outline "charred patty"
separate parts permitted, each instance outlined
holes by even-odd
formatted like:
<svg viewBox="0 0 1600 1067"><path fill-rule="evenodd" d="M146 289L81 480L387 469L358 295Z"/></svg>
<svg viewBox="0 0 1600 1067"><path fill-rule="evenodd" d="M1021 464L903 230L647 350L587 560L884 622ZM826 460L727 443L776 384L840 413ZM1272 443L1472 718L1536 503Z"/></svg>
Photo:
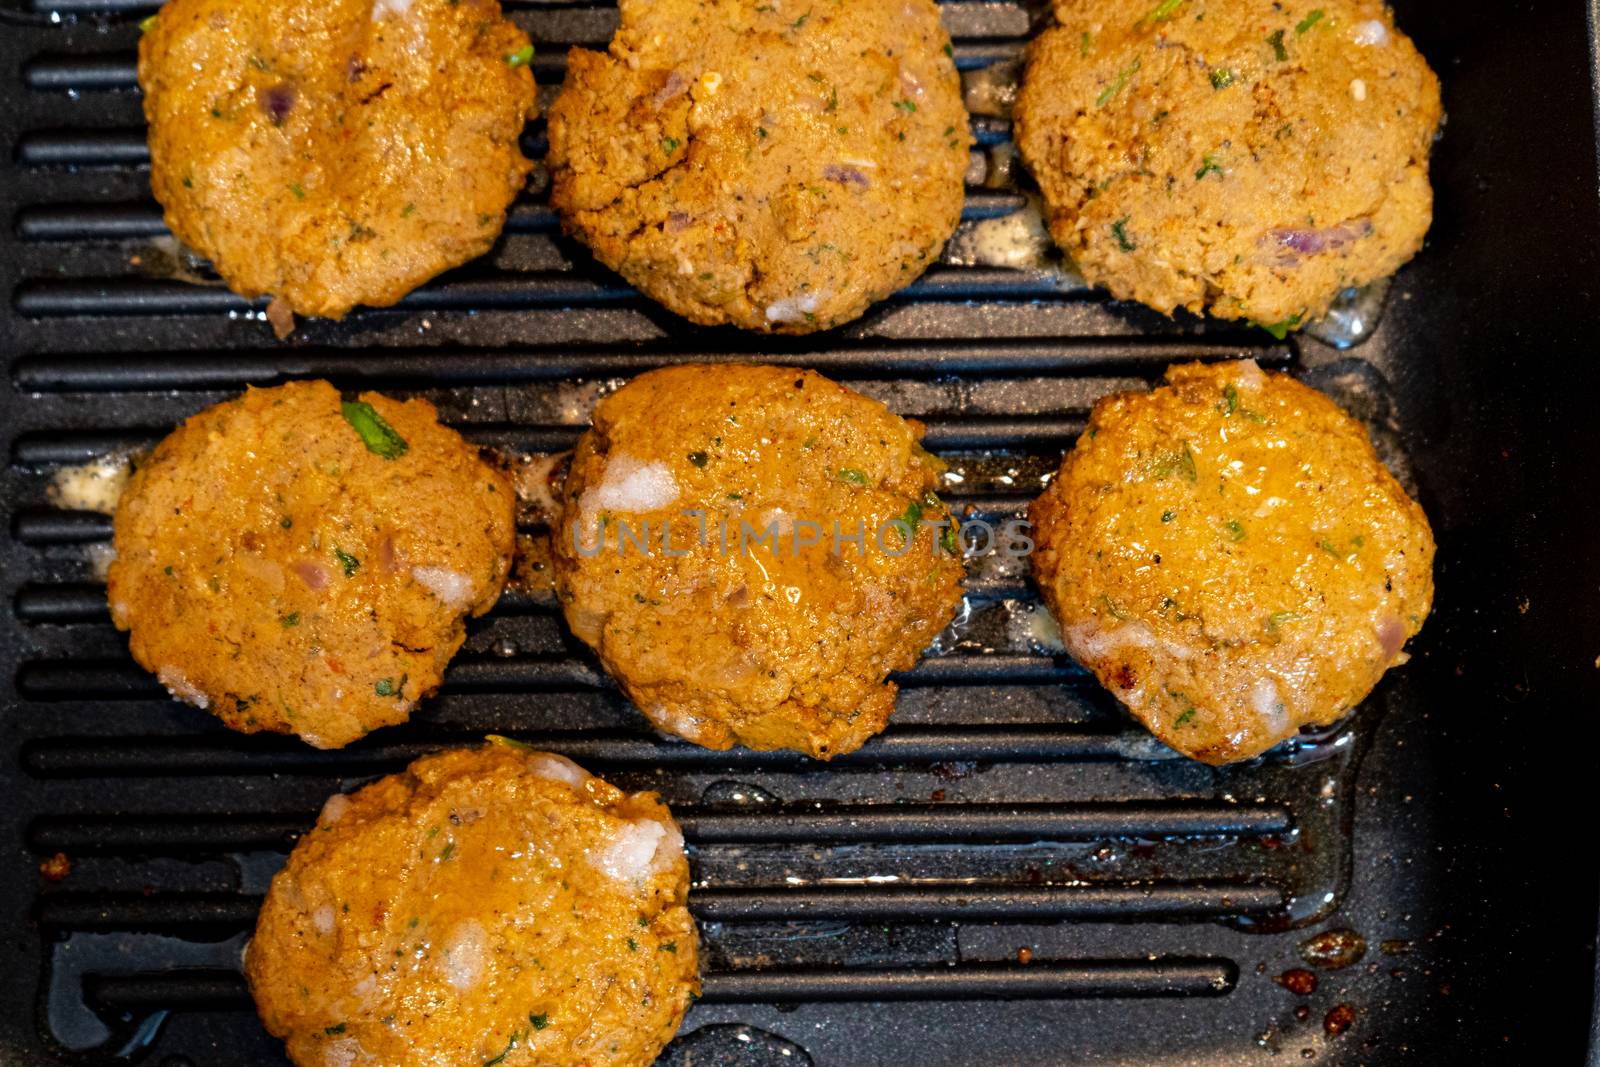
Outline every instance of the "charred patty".
<svg viewBox="0 0 1600 1067"><path fill-rule="evenodd" d="M549 116L552 200L569 230L592 248L597 258L665 306L697 323L796 333L823 329L857 318L872 303L915 280L936 257L960 220L970 136L948 37L931 0L790 6L735 0L622 0L622 24L607 53L573 50L565 85Z"/></svg>
<svg viewBox="0 0 1600 1067"><path fill-rule="evenodd" d="M283 0L168 0L141 41L139 71L149 129L152 189L175 236L207 257L233 290L247 296L272 295L291 312L338 318L358 304L388 306L431 277L488 251L531 166L518 149L518 138L534 101L528 37L502 17L497 0L330 0L310 5Z"/></svg>
<svg viewBox="0 0 1600 1067"><path fill-rule="evenodd" d="M1174 367L1154 392L1117 394L1101 401L1057 477L1031 510L1038 546L1034 574L1070 650L1161 740L1190 757L1216 764L1254 757L1307 725L1332 723L1364 699L1388 668L1405 661L1404 644L1419 631L1431 605L1434 544L1426 517L1377 457L1365 430L1321 393L1248 362Z"/></svg>
<svg viewBox="0 0 1600 1067"><path fill-rule="evenodd" d="M301 1067L558 1067L647 1067L670 1040L698 990L696 929L687 909L688 870L681 834L655 793L626 794L568 761L496 738L483 748L432 755L349 796L334 795L272 883L245 958L245 973L267 1030L285 1041L290 1058Z"/></svg>
<svg viewBox="0 0 1600 1067"><path fill-rule="evenodd" d="M1113 0L1058 0L1055 25L1033 42L1015 112L1017 143L1044 193L1050 232L1091 282L1169 314L1176 308L1253 321L1281 332L1321 316L1340 290L1387 277L1420 249L1431 220L1430 147L1441 120L1440 85L1380 0L1319 0L1288 5L1264 0L1188 0L1130 7Z"/></svg>
<svg viewBox="0 0 1600 1067"><path fill-rule="evenodd" d="M944 507L933 493L943 464L920 447L921 426L813 372L772 367L686 365L645 374L597 406L593 428L581 439L565 483L563 524L554 551L557 588L570 626L592 647L642 712L659 728L709 747L789 748L823 758L854 750L885 726L896 696L887 674L908 667L951 618L960 599L963 569Z"/></svg>
<svg viewBox="0 0 1600 1067"><path fill-rule="evenodd" d="M210 710L235 730L292 733L318 748L339 748L377 727L404 721L420 698L437 688L447 663L464 640L464 618L491 608L508 576L514 544L514 503L510 481L453 431L438 424L433 406L421 399L401 403L371 392L347 403L327 382L302 382L248 393L195 415L160 443L133 475L114 518L115 559L108 574L108 592L114 624L129 632L132 655L182 700Z"/></svg>

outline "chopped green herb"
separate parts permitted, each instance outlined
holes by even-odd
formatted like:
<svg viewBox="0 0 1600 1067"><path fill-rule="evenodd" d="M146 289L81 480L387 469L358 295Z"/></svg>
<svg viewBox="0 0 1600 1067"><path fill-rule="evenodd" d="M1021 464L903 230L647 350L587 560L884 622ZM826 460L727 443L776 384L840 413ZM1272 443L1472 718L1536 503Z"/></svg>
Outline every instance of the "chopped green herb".
<svg viewBox="0 0 1600 1067"><path fill-rule="evenodd" d="M1230 383L1223 388L1224 401L1218 405L1218 409L1225 417L1232 416L1238 408L1239 395L1236 386Z"/></svg>
<svg viewBox="0 0 1600 1067"><path fill-rule="evenodd" d="M628 937L626 942L628 947L631 952L638 952L638 943L633 937Z"/></svg>
<svg viewBox="0 0 1600 1067"><path fill-rule="evenodd" d="M1164 524L1172 522L1175 517L1175 513L1170 510L1166 510L1162 513L1160 521Z"/></svg>
<svg viewBox="0 0 1600 1067"><path fill-rule="evenodd" d="M506 56L505 60L508 66L514 69L530 64L534 54L533 46L529 44Z"/></svg>
<svg viewBox="0 0 1600 1067"><path fill-rule="evenodd" d="M280 621L283 628L291 628L299 625L300 621L300 614L296 611L282 617Z"/></svg>
<svg viewBox="0 0 1600 1067"><path fill-rule="evenodd" d="M156 26L160 14L153 14L140 21L139 26L141 34L147 33Z"/></svg>
<svg viewBox="0 0 1600 1067"><path fill-rule="evenodd" d="M408 217L415 212L416 206L413 202L408 202L404 207L402 211L402 218Z"/></svg>
<svg viewBox="0 0 1600 1067"><path fill-rule="evenodd" d="M1092 39L1090 34L1085 31L1080 35L1080 56L1087 57L1090 51Z"/></svg>
<svg viewBox="0 0 1600 1067"><path fill-rule="evenodd" d="M1214 89L1220 90L1233 84L1236 74L1229 68L1218 68L1213 70L1210 75L1210 81Z"/></svg>
<svg viewBox="0 0 1600 1067"><path fill-rule="evenodd" d="M795 20L791 25L791 30L798 30L806 24L810 17L812 12L809 10Z"/></svg>
<svg viewBox="0 0 1600 1067"><path fill-rule="evenodd" d="M1102 595L1099 600L1104 606L1107 612L1114 618L1120 621L1124 621L1129 618L1128 614L1115 602L1108 596Z"/></svg>
<svg viewBox="0 0 1600 1067"><path fill-rule="evenodd" d="M1143 21L1147 23L1152 23L1170 20L1182 4L1184 0L1164 0L1147 15Z"/></svg>
<svg viewBox="0 0 1600 1067"><path fill-rule="evenodd" d="M1269 615L1266 621L1266 630L1272 634L1276 634L1284 623L1294 621L1302 618L1302 614L1292 611L1281 611Z"/></svg>
<svg viewBox="0 0 1600 1067"><path fill-rule="evenodd" d="M1140 68L1141 62L1137 57L1131 65L1121 70L1113 81L1096 99L1096 107L1103 107L1123 89L1131 78Z"/></svg>
<svg viewBox="0 0 1600 1067"><path fill-rule="evenodd" d="M293 525L292 517L286 515L280 519L279 524L282 529L291 529Z"/></svg>
<svg viewBox="0 0 1600 1067"><path fill-rule="evenodd" d="M378 413L370 404L359 401L341 403L341 415L358 433L369 452L390 460L400 457L408 451L409 445Z"/></svg>
<svg viewBox="0 0 1600 1067"><path fill-rule="evenodd" d="M341 566L344 574L348 578L353 576L360 566L360 560L335 546L332 551L334 556Z"/></svg>
<svg viewBox="0 0 1600 1067"><path fill-rule="evenodd" d="M529 1014L529 1020L534 1030L541 1031L547 1027L548 1023L548 1014Z"/></svg>
<svg viewBox="0 0 1600 1067"><path fill-rule="evenodd" d="M1302 322L1303 312L1271 324L1256 323L1254 324L1265 330L1276 339L1281 340L1285 339L1289 331L1298 327Z"/></svg>
<svg viewBox="0 0 1600 1067"><path fill-rule="evenodd" d="M1237 542L1243 540L1246 536L1245 528L1239 520L1229 520L1224 526L1230 541Z"/></svg>
<svg viewBox="0 0 1600 1067"><path fill-rule="evenodd" d="M1182 451L1170 453L1160 458L1153 467L1152 475L1159 480L1176 475L1189 482L1197 481L1198 474L1196 461L1188 443L1184 441Z"/></svg>
<svg viewBox="0 0 1600 1067"><path fill-rule="evenodd" d="M960 548L959 537L953 522L941 528L939 541L941 549L950 555L960 555Z"/></svg>
<svg viewBox="0 0 1600 1067"><path fill-rule="evenodd" d="M757 133L760 138L765 139L770 135L765 127L757 127Z"/></svg>
<svg viewBox="0 0 1600 1067"><path fill-rule="evenodd" d="M1191 704L1188 708L1177 717L1174 721L1174 726L1182 726L1187 724L1196 716L1196 708Z"/></svg>
<svg viewBox="0 0 1600 1067"><path fill-rule="evenodd" d="M864 472L853 468L840 468L837 473L840 480L856 486L863 486L867 484L867 477Z"/></svg>
<svg viewBox="0 0 1600 1067"><path fill-rule="evenodd" d="M438 858L440 862L447 862L452 859L456 846L454 841L449 841L441 851Z"/></svg>
<svg viewBox="0 0 1600 1067"><path fill-rule="evenodd" d="M170 565L164 566L164 573L168 576L172 576L174 572L174 568Z"/></svg>
<svg viewBox="0 0 1600 1067"><path fill-rule="evenodd" d="M483 1067L496 1067L504 1061L511 1051L518 1047L519 1043L526 1037L526 1031L511 1034L505 1049L498 1055L489 1060L484 1061Z"/></svg>
<svg viewBox="0 0 1600 1067"><path fill-rule="evenodd" d="M1279 63L1288 60L1288 54L1283 42L1284 36L1284 30L1276 30L1264 40L1272 47L1275 58Z"/></svg>
<svg viewBox="0 0 1600 1067"><path fill-rule="evenodd" d="M917 104L909 99L902 99L894 102L894 107L909 113L915 113L918 109Z"/></svg>
<svg viewBox="0 0 1600 1067"><path fill-rule="evenodd" d="M676 954L677 950L677 946L675 942L665 942L659 946L659 951Z"/></svg>
<svg viewBox="0 0 1600 1067"><path fill-rule="evenodd" d="M324 1028L324 1033L328 1035L335 1035L344 1033L347 1028L347 1024L343 1022L338 1024Z"/></svg>
<svg viewBox="0 0 1600 1067"><path fill-rule="evenodd" d="M919 501L911 501L906 510L897 521L905 524L908 529L908 540L914 539L919 527L924 508Z"/></svg>
<svg viewBox="0 0 1600 1067"><path fill-rule="evenodd" d="M384 678L377 682L374 688L376 695L383 697L389 697L397 695L398 691L393 678Z"/></svg>
<svg viewBox="0 0 1600 1067"><path fill-rule="evenodd" d="M1202 155L1202 166L1194 173L1197 181L1202 180L1210 173L1222 175L1224 171L1217 158L1215 153L1208 152Z"/></svg>
<svg viewBox="0 0 1600 1067"><path fill-rule="evenodd" d="M1112 224L1110 228L1112 234L1117 243L1119 249L1124 252L1133 252L1138 246L1131 241L1126 232L1126 224L1130 221L1130 216L1123 216Z"/></svg>
<svg viewBox="0 0 1600 1067"><path fill-rule="evenodd" d="M949 58L953 58L953 48L950 43L946 43L943 48L944 54Z"/></svg>
<svg viewBox="0 0 1600 1067"><path fill-rule="evenodd" d="M1324 9L1318 8L1313 10L1295 26L1295 31L1297 35L1301 35L1307 32L1315 26L1324 16Z"/></svg>
<svg viewBox="0 0 1600 1067"><path fill-rule="evenodd" d="M1332 557L1343 560L1344 556L1330 540L1324 538L1318 542L1318 547Z"/></svg>
<svg viewBox="0 0 1600 1067"><path fill-rule="evenodd" d="M682 143L679 139L672 137L666 137L661 140L661 146L664 153L669 155L675 153Z"/></svg>
<svg viewBox="0 0 1600 1067"><path fill-rule="evenodd" d="M699 468L704 468L708 462L708 456L706 452L702 451L695 451L687 454L687 458L691 464Z"/></svg>

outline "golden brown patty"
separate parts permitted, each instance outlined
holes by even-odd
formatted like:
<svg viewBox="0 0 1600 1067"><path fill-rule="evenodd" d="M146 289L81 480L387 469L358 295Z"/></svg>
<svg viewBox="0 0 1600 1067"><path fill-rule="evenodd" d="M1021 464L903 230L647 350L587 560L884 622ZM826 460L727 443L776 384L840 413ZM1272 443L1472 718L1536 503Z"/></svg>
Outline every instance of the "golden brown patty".
<svg viewBox="0 0 1600 1067"><path fill-rule="evenodd" d="M349 796L334 795L272 883L245 958L246 975L267 1030L285 1040L290 1058L303 1067L535 1067L647 1067L671 1038L698 989L696 930L686 907L688 872L681 834L655 793L626 794L566 760L497 739L484 747L432 755Z"/></svg>
<svg viewBox="0 0 1600 1067"><path fill-rule="evenodd" d="M1364 429L1321 394L1282 375L1262 373L1253 362L1172 367L1163 388L1103 398L1057 477L1029 513L1037 528L1036 577L1070 650L1160 739L1184 754L1216 765L1257 755L1306 725L1331 723L1363 699L1388 667L1404 661L1403 644L1419 630L1431 604L1434 545L1426 517L1379 460Z"/></svg>
<svg viewBox="0 0 1600 1067"><path fill-rule="evenodd" d="M119 504L114 523L116 555L107 579L113 622L130 633L131 653L179 698L210 710L234 730L294 733L318 748L339 748L379 726L405 721L419 698L437 689L445 666L464 639L464 616L482 614L495 603L509 570L514 543L513 494L508 480L453 431L437 424L434 407L422 399L401 403L370 392L347 404L327 382L302 382L248 393L193 416L141 462Z"/></svg>
<svg viewBox="0 0 1600 1067"><path fill-rule="evenodd" d="M1427 158L1441 115L1438 81L1380 0L1318 0L1285 5L1264 0L1188 0L1131 6L1112 0L1058 0L1057 23L1030 46L1025 82L1015 109L1017 142L1045 194L1051 232L1091 282L1167 313L1178 307L1266 324L1280 332L1322 315L1339 291L1390 275L1419 250L1432 217Z"/></svg>
<svg viewBox="0 0 1600 1067"><path fill-rule="evenodd" d="M622 24L607 54L575 49L570 55L566 84L549 117L552 200L569 229L592 248L598 258L666 307L696 322L798 334L854 320L872 303L915 280L932 261L959 222L970 138L948 37L930 0L814 5L751 4L748 0L622 0Z"/></svg>
<svg viewBox="0 0 1600 1067"><path fill-rule="evenodd" d="M358 303L386 307L429 278L489 250L530 167L518 149L518 137L534 101L527 37L502 17L496 0L328 0L309 4L280 0L169 0L141 42L139 72L149 130L152 188L173 234L209 258L231 288L247 297L273 293L297 313L339 318Z"/></svg>
<svg viewBox="0 0 1600 1067"><path fill-rule="evenodd" d="M822 758L854 750L885 726L895 701L887 673L908 667L951 617L960 598L963 567L933 522L949 518L933 493L942 464L918 445L922 427L813 372L770 367L689 365L647 373L602 402L577 449L564 489L565 512L554 552L557 586L568 621L654 725L708 747L792 748ZM908 546L902 527L880 525L906 519L919 527ZM649 553L634 543L649 525Z"/></svg>

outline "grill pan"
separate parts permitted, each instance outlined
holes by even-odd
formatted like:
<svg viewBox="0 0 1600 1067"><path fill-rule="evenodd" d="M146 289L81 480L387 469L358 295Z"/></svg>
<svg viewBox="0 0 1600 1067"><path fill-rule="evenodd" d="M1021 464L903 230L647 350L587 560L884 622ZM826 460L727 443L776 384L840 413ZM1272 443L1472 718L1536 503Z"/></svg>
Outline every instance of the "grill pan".
<svg viewBox="0 0 1600 1067"><path fill-rule="evenodd" d="M1450 123L1433 159L1437 207L1429 247L1394 281L1376 330L1352 348L1187 318L1172 322L1043 273L945 264L853 326L799 340L691 328L649 304L563 239L540 194L524 196L494 252L385 310L303 325L288 344L275 343L260 314L171 245L151 197L132 56L149 0L6 0L1 8L0 357L0 604L0 1064L283 1064L250 1008L237 957L270 877L323 801L436 747L504 732L571 756L625 788L658 788L685 826L705 947L706 991L663 1064L867 1065L1573 1063L1588 1058L1598 886L1581 737L1600 704L1597 352L1600 275L1590 21L1579 3L1399 4L1398 19L1441 75ZM1156 380L1168 361L1252 357L1326 389L1364 420L1431 515L1439 541L1437 606L1406 667L1392 674L1350 721L1241 766L1216 770L1173 757L1124 717L1084 672L1051 648L1022 568L977 563L962 620L902 682L901 710L882 737L826 766L781 753L712 752L652 735L537 592L514 592L472 631L441 692L411 720L337 753L237 733L164 697L110 625L96 571L110 519L51 507L46 486L59 468L152 443L183 418L246 387L304 377L428 398L473 441L513 454L568 448L598 396L642 369L693 359L759 359L813 367L928 423L928 441L964 478L952 502L987 516L1019 514L1103 393ZM574 42L602 48L617 20L612 7L510 0L506 9L540 46L534 69L547 103ZM964 72L1015 58L1040 14L1017 3L948 0L942 6ZM965 224L1010 214L1025 201L1005 172L1009 123L981 115ZM1304 962L1303 944L1348 945L1356 934L1366 951L1301 997L1274 979ZM72 873L51 882L38 865L60 852Z"/></svg>

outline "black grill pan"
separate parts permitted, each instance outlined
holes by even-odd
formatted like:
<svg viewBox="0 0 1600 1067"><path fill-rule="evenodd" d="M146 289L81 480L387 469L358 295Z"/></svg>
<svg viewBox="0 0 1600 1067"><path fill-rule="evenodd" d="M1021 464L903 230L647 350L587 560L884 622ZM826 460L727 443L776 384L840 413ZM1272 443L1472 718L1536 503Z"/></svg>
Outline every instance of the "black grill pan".
<svg viewBox="0 0 1600 1067"><path fill-rule="evenodd" d="M623 786L658 788L681 818L691 845L707 987L664 1064L919 1065L1559 1064L1587 1059L1598 891L1586 731L1600 707L1600 432L1597 427L1600 268L1590 22L1581 3L1401 3L1398 18L1441 75L1450 122L1435 155L1436 220L1427 250L1395 280L1376 330L1353 348L1190 319L1171 322L1043 273L945 264L853 326L797 341L690 328L644 301L563 238L537 190L523 199L495 251L387 310L304 324L289 344L169 242L151 197L132 54L150 0L5 0L0 9L0 359L0 1065L135 1063L182 1067L285 1062L252 1013L236 963L261 893L323 800L439 746L506 732L575 757ZM994 517L1018 513L1104 393L1156 380L1168 361L1248 357L1300 375L1356 411L1428 509L1440 541L1437 608L1404 667L1348 722L1239 767L1217 770L1174 758L1124 718L1085 673L1049 647L1024 570L991 563L974 568L968 617L904 678L900 713L879 740L826 766L783 754L706 751L650 734L539 594L515 593L474 629L443 690L413 721L337 753L237 734L163 697L110 626L96 572L110 520L51 506L46 488L59 468L150 444L186 416L245 387L306 377L429 397L469 438L512 454L567 448L600 394L643 369L691 359L753 358L814 367L927 422L930 442L964 476L955 502ZM541 47L535 69L547 99L561 80L566 44L604 45L617 19L612 7L512 0L507 7ZM1014 59L1040 14L1016 3L949 0L942 6L965 72ZM967 224L1016 211L1024 193L1006 171L1008 121L980 115ZM1312 937L1363 938L1365 954L1300 997L1277 982ZM39 868L61 852L72 872L53 882ZM1354 1020L1334 1037L1324 1021L1343 1004Z"/></svg>

